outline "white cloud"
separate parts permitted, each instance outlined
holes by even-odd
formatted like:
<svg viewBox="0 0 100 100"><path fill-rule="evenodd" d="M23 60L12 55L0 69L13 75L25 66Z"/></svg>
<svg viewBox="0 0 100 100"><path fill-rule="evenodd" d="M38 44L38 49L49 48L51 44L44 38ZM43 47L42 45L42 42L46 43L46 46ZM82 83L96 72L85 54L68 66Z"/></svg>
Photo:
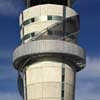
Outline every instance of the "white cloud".
<svg viewBox="0 0 100 100"><path fill-rule="evenodd" d="M22 1L20 0L0 0L0 15L7 16L14 16L18 15L19 11L21 10L21 6L19 1Z"/></svg>
<svg viewBox="0 0 100 100"><path fill-rule="evenodd" d="M87 57L86 68L82 71L78 73L80 75L78 76L82 76L79 78L87 78L90 77L88 78L92 77L90 78L100 77L100 58L92 57Z"/></svg>
<svg viewBox="0 0 100 100"><path fill-rule="evenodd" d="M100 84L99 86L100 82L100 58L91 57L87 57L87 67L82 71L78 73L77 78L77 83L76 96L76 100L99 100L100 98Z"/></svg>

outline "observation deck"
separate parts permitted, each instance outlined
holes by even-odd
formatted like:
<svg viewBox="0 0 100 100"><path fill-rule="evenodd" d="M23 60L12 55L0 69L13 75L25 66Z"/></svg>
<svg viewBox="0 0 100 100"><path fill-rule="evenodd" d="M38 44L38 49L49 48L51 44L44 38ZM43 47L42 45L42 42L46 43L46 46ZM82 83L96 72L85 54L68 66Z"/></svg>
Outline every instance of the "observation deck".
<svg viewBox="0 0 100 100"><path fill-rule="evenodd" d="M20 13L20 25L21 29L20 36L22 43L19 47L15 49L14 55L13 59L15 68L19 70L23 69L24 67L22 66L26 60L30 58L30 63L37 62L41 60L42 59L50 60L67 63L69 62L74 64L76 71L78 71L84 68L85 66L85 54L84 49L77 45L77 37L80 30L80 26L79 17L78 13L73 10L73 9L69 7L65 7L65 12L64 11L62 5L49 4L45 4L43 5L39 5L28 8L26 10L25 9L21 15ZM63 13L66 13L64 18ZM37 9L37 13L36 11ZM54 55L56 56L53 56Z"/></svg>

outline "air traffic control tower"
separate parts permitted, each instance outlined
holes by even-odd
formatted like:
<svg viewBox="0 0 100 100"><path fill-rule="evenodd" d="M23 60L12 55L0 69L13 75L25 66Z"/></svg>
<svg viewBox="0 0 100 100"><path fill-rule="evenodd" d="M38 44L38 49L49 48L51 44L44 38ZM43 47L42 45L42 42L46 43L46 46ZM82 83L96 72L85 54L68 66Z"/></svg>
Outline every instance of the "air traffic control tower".
<svg viewBox="0 0 100 100"><path fill-rule="evenodd" d="M20 28L21 26L20 35L21 43L15 50L13 54L13 62L14 66L18 71L18 87L20 94L23 98L25 100L74 100L75 98L75 85L76 73L85 67L85 54L84 49L79 46L78 45L77 40L78 34L80 31L80 27L79 14L71 8L75 0L24 0L26 7L26 8L20 15Z"/></svg>

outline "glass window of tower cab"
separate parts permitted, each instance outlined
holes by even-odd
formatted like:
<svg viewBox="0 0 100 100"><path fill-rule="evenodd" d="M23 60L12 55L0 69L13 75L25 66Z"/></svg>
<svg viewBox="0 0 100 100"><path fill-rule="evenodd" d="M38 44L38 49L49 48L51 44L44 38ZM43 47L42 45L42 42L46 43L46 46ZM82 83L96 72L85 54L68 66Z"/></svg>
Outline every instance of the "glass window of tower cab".
<svg viewBox="0 0 100 100"><path fill-rule="evenodd" d="M41 4L55 4L68 6L72 5L74 1L77 1L75 0L24 0L27 6L29 7Z"/></svg>

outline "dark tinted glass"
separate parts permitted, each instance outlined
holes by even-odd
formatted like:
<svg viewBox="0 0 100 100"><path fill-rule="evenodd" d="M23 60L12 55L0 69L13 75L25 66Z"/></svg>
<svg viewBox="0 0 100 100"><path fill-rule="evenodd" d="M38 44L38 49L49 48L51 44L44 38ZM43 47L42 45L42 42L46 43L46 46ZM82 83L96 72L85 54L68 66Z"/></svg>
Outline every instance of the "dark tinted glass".
<svg viewBox="0 0 100 100"><path fill-rule="evenodd" d="M26 40L30 38L30 34L28 34L24 36L23 39L24 40Z"/></svg>
<svg viewBox="0 0 100 100"><path fill-rule="evenodd" d="M67 0L30 0L30 6L32 6L40 4L50 4L48 3L53 4L66 5L67 7Z"/></svg>
<svg viewBox="0 0 100 100"><path fill-rule="evenodd" d="M35 35L34 31L32 34L31 32L31 36L34 37Z"/></svg>

